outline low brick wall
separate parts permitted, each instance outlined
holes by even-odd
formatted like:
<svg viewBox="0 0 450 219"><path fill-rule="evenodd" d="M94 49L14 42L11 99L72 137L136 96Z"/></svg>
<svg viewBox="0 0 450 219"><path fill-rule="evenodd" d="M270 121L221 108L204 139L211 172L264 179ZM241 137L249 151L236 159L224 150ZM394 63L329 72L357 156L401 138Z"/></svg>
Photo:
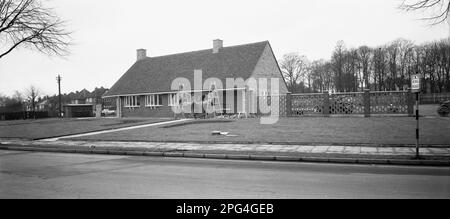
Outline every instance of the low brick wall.
<svg viewBox="0 0 450 219"><path fill-rule="evenodd" d="M366 117L369 117L374 114L397 114L413 116L414 104L414 96L410 91L390 92L372 92L367 90L364 92L338 93L331 93L326 92L322 93L306 94L289 94L279 98L280 100L280 116L319 116L342 115L362 115Z"/></svg>

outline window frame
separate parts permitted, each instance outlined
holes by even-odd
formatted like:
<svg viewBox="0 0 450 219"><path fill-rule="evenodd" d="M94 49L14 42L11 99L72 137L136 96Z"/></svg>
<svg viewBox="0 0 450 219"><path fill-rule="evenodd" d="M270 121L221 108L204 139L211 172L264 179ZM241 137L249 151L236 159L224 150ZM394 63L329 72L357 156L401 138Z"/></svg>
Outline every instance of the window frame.
<svg viewBox="0 0 450 219"><path fill-rule="evenodd" d="M172 107L177 106L179 105L177 104L179 101L179 95L176 93L172 94L169 94L168 97L169 97L168 100L169 98L168 102L168 106Z"/></svg>
<svg viewBox="0 0 450 219"><path fill-rule="evenodd" d="M162 95L158 94L150 94L145 96L145 107L161 107L163 106Z"/></svg>
<svg viewBox="0 0 450 219"><path fill-rule="evenodd" d="M139 108L140 106L140 96L125 96L124 101L124 107L129 108Z"/></svg>

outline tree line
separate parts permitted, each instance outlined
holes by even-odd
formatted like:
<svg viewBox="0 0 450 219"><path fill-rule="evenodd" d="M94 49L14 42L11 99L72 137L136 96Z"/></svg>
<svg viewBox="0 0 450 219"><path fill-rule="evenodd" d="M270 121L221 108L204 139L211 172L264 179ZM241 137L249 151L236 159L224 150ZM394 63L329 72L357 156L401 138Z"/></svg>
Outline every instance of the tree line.
<svg viewBox="0 0 450 219"><path fill-rule="evenodd" d="M4 95L0 94L0 113L5 112L22 112L26 111L30 112L41 111L47 111L50 117L58 116L59 106L59 96L57 95L50 96L46 95L43 95L43 93L40 89L35 86L30 86L22 92L16 90L13 95L9 96ZM81 91L72 92L67 94L61 94L61 101L63 105L71 103L77 100L81 103L86 102L89 97L96 103L102 103L101 96L106 93L109 89L102 87L96 88L91 92L85 89Z"/></svg>
<svg viewBox="0 0 450 219"><path fill-rule="evenodd" d="M37 107L37 103L42 100L41 99L41 93L42 93L40 89L32 85L27 88L24 92L21 92L16 90L12 96L5 96L0 94L0 112L10 112L27 111L27 110L31 111L35 111Z"/></svg>
<svg viewBox="0 0 450 219"><path fill-rule="evenodd" d="M422 86L422 91L426 93L439 93L450 92L450 38L417 45L415 45L412 41L404 39L398 39L390 43L377 47L361 46L357 48L347 48L342 40L338 42L329 60L321 60L309 61L306 56L295 53L286 54L279 62L281 69L289 90L293 93L308 93L328 91L337 92L358 92L367 89L374 91L396 91L407 90L410 86L410 79L412 74L420 74L423 81Z"/></svg>

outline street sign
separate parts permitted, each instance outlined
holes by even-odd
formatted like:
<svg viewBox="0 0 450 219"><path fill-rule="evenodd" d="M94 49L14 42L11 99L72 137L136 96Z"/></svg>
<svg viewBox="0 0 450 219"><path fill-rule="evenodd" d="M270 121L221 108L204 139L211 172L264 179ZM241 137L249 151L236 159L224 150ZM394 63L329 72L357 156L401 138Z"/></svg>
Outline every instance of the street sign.
<svg viewBox="0 0 450 219"><path fill-rule="evenodd" d="M419 117L419 97L421 86L420 74L416 74L411 76L411 92L415 93L416 95L416 119L417 123L416 128L416 158L419 159Z"/></svg>
<svg viewBox="0 0 450 219"><path fill-rule="evenodd" d="M420 79L420 75L418 74L414 75L412 75L411 78L411 90L412 92L416 92L416 93L420 92L421 84L420 85L421 80Z"/></svg>

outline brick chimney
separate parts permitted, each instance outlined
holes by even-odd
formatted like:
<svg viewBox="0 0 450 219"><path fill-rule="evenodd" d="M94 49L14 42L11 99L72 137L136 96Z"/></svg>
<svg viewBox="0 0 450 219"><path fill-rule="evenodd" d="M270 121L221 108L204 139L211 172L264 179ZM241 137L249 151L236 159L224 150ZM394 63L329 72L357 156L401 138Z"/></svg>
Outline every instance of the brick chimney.
<svg viewBox="0 0 450 219"><path fill-rule="evenodd" d="M137 52L137 61L144 59L147 57L146 50L147 49L138 49Z"/></svg>
<svg viewBox="0 0 450 219"><path fill-rule="evenodd" d="M214 39L216 40L213 40L213 53L217 53L219 52L222 47L223 49L223 40L218 39Z"/></svg>

